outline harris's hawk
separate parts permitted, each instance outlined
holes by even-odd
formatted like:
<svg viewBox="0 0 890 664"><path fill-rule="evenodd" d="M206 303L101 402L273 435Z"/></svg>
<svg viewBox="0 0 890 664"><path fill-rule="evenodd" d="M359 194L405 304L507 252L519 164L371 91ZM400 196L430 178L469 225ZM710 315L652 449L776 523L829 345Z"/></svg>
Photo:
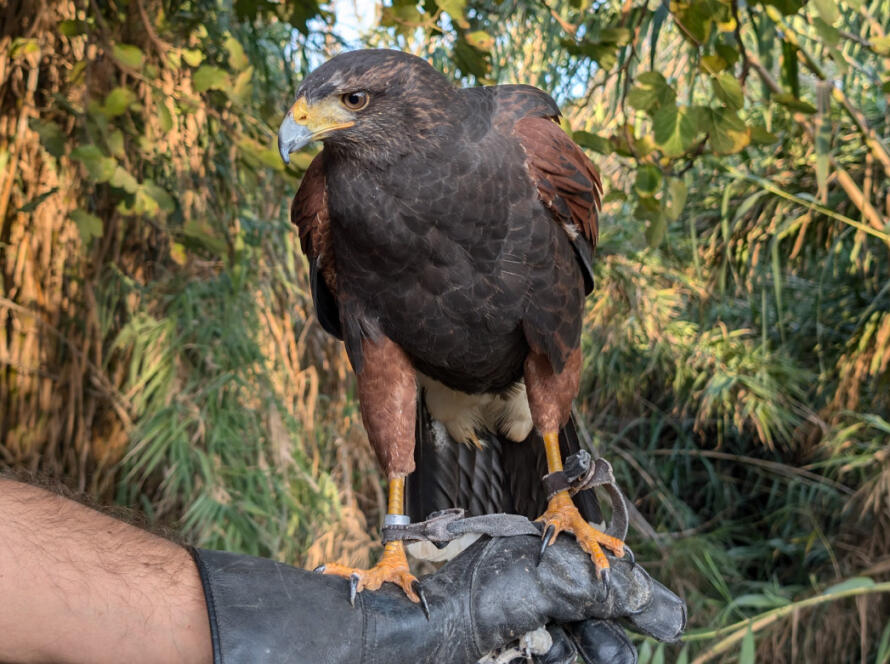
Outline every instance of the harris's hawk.
<svg viewBox="0 0 890 664"><path fill-rule="evenodd" d="M327 331L343 340L357 379L358 399L370 442L389 481L387 522L406 520L406 480L418 467L407 488L413 513L455 504L477 511L545 509L540 516L552 536L563 530L574 534L602 574L609 566L601 545L622 556L624 543L592 527L565 490L542 500L540 474L562 470L563 454L577 448L570 416L581 372L580 337L585 295L593 289L592 254L597 238L602 185L594 166L558 125L559 109L549 95L531 86L509 85L459 89L421 58L391 50L360 50L337 55L306 77L279 130L279 149L284 160L311 141L321 140L325 148L311 162L290 210L310 264L312 291L319 321ZM355 589L377 589L385 580L399 584L411 599L418 601L402 542L389 542L378 565L368 571L327 564L325 573L352 577ZM440 450L442 441L469 443L467 454Z"/></svg>

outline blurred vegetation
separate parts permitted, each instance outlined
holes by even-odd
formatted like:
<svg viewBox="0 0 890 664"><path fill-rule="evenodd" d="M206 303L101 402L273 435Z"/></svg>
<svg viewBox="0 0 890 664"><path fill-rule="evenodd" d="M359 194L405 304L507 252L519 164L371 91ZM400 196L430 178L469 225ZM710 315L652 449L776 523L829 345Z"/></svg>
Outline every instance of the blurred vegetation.
<svg viewBox="0 0 890 664"><path fill-rule="evenodd" d="M693 629L680 647L642 643L641 661L886 662L890 660L890 180L890 1L777 0L748 4L731 0L655 2L396 0L356 6L376 15L360 38L344 28L333 8L308 2L112 0L42 2L1 0L0 75L0 466L47 474L105 501L137 507L159 521L175 521L195 542L307 564L338 557L363 565L373 554L383 493L356 411L345 355L314 322L306 268L287 220L288 204L310 155L284 170L274 148L274 132L303 75L334 52L361 45L398 47L422 55L464 85L526 81L552 92L564 110L565 127L601 166L608 196L585 335L586 377L578 406L592 445L612 459L640 515L629 541L650 571L687 598Z"/></svg>

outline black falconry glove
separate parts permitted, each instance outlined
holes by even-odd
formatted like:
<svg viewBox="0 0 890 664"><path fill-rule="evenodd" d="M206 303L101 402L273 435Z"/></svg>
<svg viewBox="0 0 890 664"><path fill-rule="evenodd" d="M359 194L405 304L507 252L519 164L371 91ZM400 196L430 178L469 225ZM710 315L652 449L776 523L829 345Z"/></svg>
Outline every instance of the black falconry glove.
<svg viewBox="0 0 890 664"><path fill-rule="evenodd" d="M570 537L560 537L539 563L540 538L531 536L483 538L433 574L420 580L429 616L421 605L410 602L401 590L385 583L381 590L359 593L353 608L348 601L348 579L320 575L269 560L223 552L195 549L193 554L202 579L210 621L215 664L472 664L478 661L509 662L510 653L499 650L526 634L546 625L552 644L548 652L534 657L542 664L567 664L579 653L588 663L619 664L636 661L635 651L615 620L622 620L633 630L667 642L677 639L686 625L686 608L682 600L647 575L641 566L612 558L612 574L609 586L598 580L589 556Z"/></svg>

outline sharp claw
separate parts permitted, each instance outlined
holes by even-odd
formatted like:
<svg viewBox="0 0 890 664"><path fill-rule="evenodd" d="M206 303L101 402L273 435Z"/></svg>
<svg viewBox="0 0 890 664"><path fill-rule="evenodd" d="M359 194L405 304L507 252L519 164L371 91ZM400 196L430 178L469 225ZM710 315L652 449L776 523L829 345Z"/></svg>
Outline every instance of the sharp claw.
<svg viewBox="0 0 890 664"><path fill-rule="evenodd" d="M611 592L611 570L607 568L600 571L600 578L603 583L606 592L604 600L608 600Z"/></svg>
<svg viewBox="0 0 890 664"><path fill-rule="evenodd" d="M326 564L322 564L314 568L313 572L315 573L324 574L324 573L326 569Z"/></svg>
<svg viewBox="0 0 890 664"><path fill-rule="evenodd" d="M555 528L553 524L549 524L545 529L542 538L542 542L536 566L540 565L545 551L551 542L555 531Z"/></svg>
<svg viewBox="0 0 890 664"><path fill-rule="evenodd" d="M421 607L426 617L427 621L429 621L431 616L429 606L422 587L419 581L415 580L412 584L412 590L416 593L420 600Z"/></svg>
<svg viewBox="0 0 890 664"><path fill-rule="evenodd" d="M350 604L354 607L357 594L357 590L360 579L359 574L352 574L349 578L350 583L349 590L349 598Z"/></svg>
<svg viewBox="0 0 890 664"><path fill-rule="evenodd" d="M624 557L627 558L628 562L634 567L636 566L635 560L635 556L633 552L630 547L624 544L625 553Z"/></svg>

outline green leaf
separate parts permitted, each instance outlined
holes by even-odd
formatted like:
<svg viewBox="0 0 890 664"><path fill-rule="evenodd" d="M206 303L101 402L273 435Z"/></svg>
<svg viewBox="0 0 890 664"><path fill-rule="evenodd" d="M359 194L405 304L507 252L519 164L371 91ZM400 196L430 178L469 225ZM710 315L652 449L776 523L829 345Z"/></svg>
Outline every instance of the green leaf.
<svg viewBox="0 0 890 664"><path fill-rule="evenodd" d="M678 107L674 105L662 107L653 115L653 126L656 145L661 149L665 156L672 157L680 156L690 148L698 132L698 128L694 115L685 107Z"/></svg>
<svg viewBox="0 0 890 664"><path fill-rule="evenodd" d="M488 75L489 65L483 52L473 47L465 40L461 38L457 40L454 49L454 62L463 73L472 75L478 78L483 78Z"/></svg>
<svg viewBox="0 0 890 664"><path fill-rule="evenodd" d="M277 150L265 148L267 149L261 149L256 155L260 162L267 167L277 171L281 171L284 170L284 164L281 159L280 155Z"/></svg>
<svg viewBox="0 0 890 664"><path fill-rule="evenodd" d="M662 181L662 173L657 167L651 164L644 164L638 169L634 187L637 193L643 197L653 197L660 188Z"/></svg>
<svg viewBox="0 0 890 664"><path fill-rule="evenodd" d="M59 125L52 121L48 120L42 120L38 118L33 118L29 120L29 127L39 135L41 144L48 153L54 157L59 157L64 153L66 142L66 137Z"/></svg>
<svg viewBox="0 0 890 664"><path fill-rule="evenodd" d="M717 43L714 48L717 54L726 61L727 65L730 66L734 65L740 58L740 54L738 50L728 45Z"/></svg>
<svg viewBox="0 0 890 664"><path fill-rule="evenodd" d="M871 40L871 45L873 49L882 55L890 55L890 35L880 37Z"/></svg>
<svg viewBox="0 0 890 664"><path fill-rule="evenodd" d="M738 110L742 108L744 104L744 97L740 82L733 75L728 72L721 72L711 79L714 92L717 97L730 108Z"/></svg>
<svg viewBox="0 0 890 664"><path fill-rule="evenodd" d="M773 100L793 110L809 114L813 114L817 111L816 107L811 104L788 93L773 94Z"/></svg>
<svg viewBox="0 0 890 664"><path fill-rule="evenodd" d="M727 63L725 59L719 55L706 55L701 58L701 69L707 73L714 75L726 69Z"/></svg>
<svg viewBox="0 0 890 664"><path fill-rule="evenodd" d="M210 65L201 65L193 75L193 83L194 87L197 92L204 92L210 89L224 90L230 86L229 75L225 71L218 67Z"/></svg>
<svg viewBox="0 0 890 664"><path fill-rule="evenodd" d="M147 180L143 183L142 188L146 194L152 198L157 204L159 208L165 212L173 212L175 209L175 202L168 192L156 184L151 180Z"/></svg>
<svg viewBox="0 0 890 664"><path fill-rule="evenodd" d="M128 193L133 194L139 189L139 182L128 172L123 167L118 165L109 180L110 185L123 189Z"/></svg>
<svg viewBox="0 0 890 664"><path fill-rule="evenodd" d="M254 70L251 65L244 69L236 76L233 84L229 92L229 96L237 100L246 100L251 94L253 89L252 78Z"/></svg>
<svg viewBox="0 0 890 664"><path fill-rule="evenodd" d="M750 137L747 127L734 110L724 108L722 109L709 109L705 116L707 120L708 132L713 150L719 154L732 154L738 152L750 143Z"/></svg>
<svg viewBox="0 0 890 664"><path fill-rule="evenodd" d="M740 654L738 664L755 664L756 651L755 646L755 642L753 633L749 628L742 640Z"/></svg>
<svg viewBox="0 0 890 664"><path fill-rule="evenodd" d="M106 182L111 178L115 171L117 164L113 158L105 156L99 148L93 144L74 147L71 153L72 158L81 162L87 170L91 179L97 182Z"/></svg>
<svg viewBox="0 0 890 664"><path fill-rule="evenodd" d="M779 10L782 14L787 15L796 14L803 6L806 2L806 0L766 0L763 4L772 6Z"/></svg>
<svg viewBox="0 0 890 664"><path fill-rule="evenodd" d="M494 45L494 38L488 33L481 30L466 33L465 37L466 41L473 47L483 51L489 51Z"/></svg>
<svg viewBox="0 0 890 664"><path fill-rule="evenodd" d="M834 24L840 17L840 13L835 0L813 0L812 4L814 5L821 19L826 23L830 25Z"/></svg>
<svg viewBox="0 0 890 664"><path fill-rule="evenodd" d="M39 51L39 46L37 40L33 38L27 38L17 37L11 42L9 54L12 59L17 59Z"/></svg>
<svg viewBox="0 0 890 664"><path fill-rule="evenodd" d="M48 198L58 192L59 188L54 186L53 188L39 195L20 207L17 211L19 213L30 213L34 211Z"/></svg>
<svg viewBox="0 0 890 664"><path fill-rule="evenodd" d="M765 127L758 125L750 126L750 136L752 143L766 145L774 143L778 140L778 136L768 131Z"/></svg>
<svg viewBox="0 0 890 664"><path fill-rule="evenodd" d="M835 46L839 44L841 40L841 35L838 29L828 24L820 18L813 18L813 24L823 41L830 46ZM843 58L841 58L841 62L843 62Z"/></svg>
<svg viewBox="0 0 890 664"><path fill-rule="evenodd" d="M161 128L164 132L169 132L173 126L173 120L172 115L164 100L160 100L157 104L158 115Z"/></svg>
<svg viewBox="0 0 890 664"><path fill-rule="evenodd" d="M607 138L585 131L584 130L572 132L572 137L575 142L582 147L590 149L600 154L609 155L614 151L611 142Z"/></svg>
<svg viewBox="0 0 890 664"><path fill-rule="evenodd" d="M249 61L240 42L231 35L225 39L224 45L229 54L228 61L230 67L235 71L239 71L249 66Z"/></svg>
<svg viewBox="0 0 890 664"><path fill-rule="evenodd" d="M680 216L685 206L687 198L687 187L685 183L682 179L672 177L668 179L667 187L668 189L668 201L665 209L665 213L669 220L676 221Z"/></svg>
<svg viewBox="0 0 890 664"><path fill-rule="evenodd" d="M662 107L674 104L676 99L676 93L661 73L653 71L640 74L637 78L637 85L628 93L627 100L630 105L639 110L652 111Z"/></svg>
<svg viewBox="0 0 890 664"><path fill-rule="evenodd" d="M123 114L136 100L135 94L127 88L121 87L116 87L107 95L102 106L103 112L110 118Z"/></svg>
<svg viewBox="0 0 890 664"><path fill-rule="evenodd" d="M829 587L821 595L831 595L861 588L869 588L875 586L875 581L868 577L854 577Z"/></svg>
<svg viewBox="0 0 890 664"><path fill-rule="evenodd" d="M58 25L58 30L61 35L68 37L72 37L80 35L86 32L81 22L77 20L69 20L61 20Z"/></svg>
<svg viewBox="0 0 890 664"><path fill-rule="evenodd" d="M829 171L832 130L832 124L830 118L821 113L818 119L815 139L816 161L815 169L818 188L823 192L826 185Z"/></svg>
<svg viewBox="0 0 890 664"><path fill-rule="evenodd" d="M667 228L667 217L662 213L651 215L647 222L645 233L647 243L650 248L655 248L661 244L666 234Z"/></svg>
<svg viewBox="0 0 890 664"><path fill-rule="evenodd" d="M618 189L613 189L606 193L603 199L603 203L609 203L615 201L619 201L623 202L627 200L627 195L622 191Z"/></svg>
<svg viewBox="0 0 890 664"><path fill-rule="evenodd" d="M113 156L121 158L124 156L124 139L123 132L119 129L114 131L108 136L107 143L109 150Z"/></svg>
<svg viewBox="0 0 890 664"><path fill-rule="evenodd" d="M462 27L467 27L468 23L464 17L464 13L466 4L466 0L437 0L436 4L453 19L456 23Z"/></svg>
<svg viewBox="0 0 890 664"><path fill-rule="evenodd" d="M112 57L124 66L134 69L141 69L144 59L144 54L138 47L130 44L119 43L113 45L112 52Z"/></svg>
<svg viewBox="0 0 890 664"><path fill-rule="evenodd" d="M103 234L103 224L100 218L82 209L78 208L69 213L69 217L77 226L84 244L88 244L93 238L100 238Z"/></svg>
<svg viewBox="0 0 890 664"><path fill-rule="evenodd" d="M203 53L197 49L182 49L181 53L181 57L186 63L188 65L192 67L198 67L203 60Z"/></svg>

